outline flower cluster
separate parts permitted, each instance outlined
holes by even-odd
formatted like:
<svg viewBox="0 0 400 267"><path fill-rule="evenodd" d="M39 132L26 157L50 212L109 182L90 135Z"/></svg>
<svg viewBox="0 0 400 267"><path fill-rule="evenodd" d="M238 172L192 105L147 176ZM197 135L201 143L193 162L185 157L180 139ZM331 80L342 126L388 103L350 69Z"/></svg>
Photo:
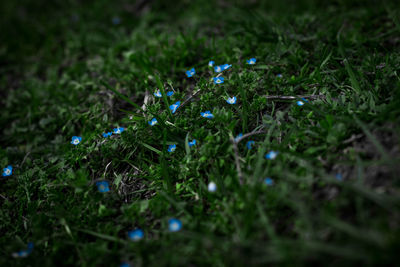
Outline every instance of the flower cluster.
<svg viewBox="0 0 400 267"><path fill-rule="evenodd" d="M154 93L154 96L160 98L162 97L162 94L160 90L156 90ZM173 95L175 93L172 91L167 91L166 93L166 97L167 95L168 97Z"/></svg>
<svg viewBox="0 0 400 267"><path fill-rule="evenodd" d="M34 245L32 242L30 242L27 244L27 248L19 251L17 252L12 253L12 256L15 258L24 258L28 256L33 251Z"/></svg>

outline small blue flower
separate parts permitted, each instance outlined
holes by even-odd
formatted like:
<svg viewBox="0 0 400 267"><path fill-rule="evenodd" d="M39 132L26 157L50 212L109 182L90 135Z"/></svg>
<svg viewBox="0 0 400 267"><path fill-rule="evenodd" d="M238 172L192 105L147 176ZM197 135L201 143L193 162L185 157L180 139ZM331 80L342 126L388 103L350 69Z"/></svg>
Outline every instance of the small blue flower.
<svg viewBox="0 0 400 267"><path fill-rule="evenodd" d="M303 106L304 104L304 102L299 100L298 102L297 100L296 104L299 106Z"/></svg>
<svg viewBox="0 0 400 267"><path fill-rule="evenodd" d="M307 103L309 102L307 99L303 98L300 99Z"/></svg>
<svg viewBox="0 0 400 267"><path fill-rule="evenodd" d="M225 101L229 104L236 104L237 100L238 99L234 96L229 98Z"/></svg>
<svg viewBox="0 0 400 267"><path fill-rule="evenodd" d="M158 90L154 92L154 96L160 98L162 97L161 91L159 90Z"/></svg>
<svg viewBox="0 0 400 267"><path fill-rule="evenodd" d="M196 145L196 141L194 138L193 140L188 142L189 147L191 147L195 145Z"/></svg>
<svg viewBox="0 0 400 267"><path fill-rule="evenodd" d="M222 66L215 66L214 69L214 71L218 73L223 71Z"/></svg>
<svg viewBox="0 0 400 267"><path fill-rule="evenodd" d="M122 262L124 263L121 263L119 267L130 267L132 266L128 263L126 262Z"/></svg>
<svg viewBox="0 0 400 267"><path fill-rule="evenodd" d="M209 61L208 66L211 67L213 66L215 62L213 61Z"/></svg>
<svg viewBox="0 0 400 267"><path fill-rule="evenodd" d="M3 170L2 176L4 177L11 176L12 174L12 169L13 169L11 165L10 165L5 168Z"/></svg>
<svg viewBox="0 0 400 267"><path fill-rule="evenodd" d="M170 232L175 232L180 231L182 227L182 222L178 219L174 218L170 218L172 219L169 219L168 223L168 227Z"/></svg>
<svg viewBox="0 0 400 267"><path fill-rule="evenodd" d="M274 180L269 177L268 177L264 179L264 183L268 186L272 186L274 184Z"/></svg>
<svg viewBox="0 0 400 267"><path fill-rule="evenodd" d="M343 178L341 174L339 173L338 172L335 176L336 180L341 181L343 180Z"/></svg>
<svg viewBox="0 0 400 267"><path fill-rule="evenodd" d="M256 63L256 58L251 58L245 61L247 61L247 64L252 65Z"/></svg>
<svg viewBox="0 0 400 267"><path fill-rule="evenodd" d="M271 151L269 152L265 155L266 160L267 159L274 160L277 156L279 152L273 151Z"/></svg>
<svg viewBox="0 0 400 267"><path fill-rule="evenodd" d="M175 113L177 109L180 105L180 103L182 102L178 101L177 102L169 106L170 109L173 115Z"/></svg>
<svg viewBox="0 0 400 267"><path fill-rule="evenodd" d="M117 134L121 134L124 130L124 128L122 127L118 127L120 128L114 128L113 130L114 132L112 133Z"/></svg>
<svg viewBox="0 0 400 267"><path fill-rule="evenodd" d="M210 182L208 185L208 191L211 192L215 192L217 190L217 186L215 182Z"/></svg>
<svg viewBox="0 0 400 267"><path fill-rule="evenodd" d="M120 24L121 20L119 17L114 17L112 18L112 22L115 26L116 25Z"/></svg>
<svg viewBox="0 0 400 267"><path fill-rule="evenodd" d="M133 230L128 232L128 237L133 241L137 241L141 240L144 236L144 234L143 230L142 230L138 228L138 229Z"/></svg>
<svg viewBox="0 0 400 267"><path fill-rule="evenodd" d="M152 119L152 120L148 122L150 126L153 126L158 123L157 119L155 118Z"/></svg>
<svg viewBox="0 0 400 267"><path fill-rule="evenodd" d="M201 116L205 118L211 118L209 119L214 118L214 115L209 111L204 111L206 112L201 112Z"/></svg>
<svg viewBox="0 0 400 267"><path fill-rule="evenodd" d="M28 256L33 250L34 244L31 242L30 241L27 245L27 249L21 250L17 252L11 254L15 258L24 258Z"/></svg>
<svg viewBox="0 0 400 267"><path fill-rule="evenodd" d="M82 138L83 137L73 136L72 139L71 144L76 145L77 145L81 142Z"/></svg>
<svg viewBox="0 0 400 267"><path fill-rule="evenodd" d="M255 144L255 141L248 141L246 144L247 147L250 151L252 149L252 145Z"/></svg>
<svg viewBox="0 0 400 267"><path fill-rule="evenodd" d="M158 90L154 92L154 96L160 98L162 97L162 94L160 90ZM167 92L166 93L167 96L171 96L175 93L173 91L169 91Z"/></svg>
<svg viewBox="0 0 400 267"><path fill-rule="evenodd" d="M112 135L112 132L108 132L106 133L102 133L103 137L106 138Z"/></svg>
<svg viewBox="0 0 400 267"><path fill-rule="evenodd" d="M187 77L193 77L191 76L195 75L195 69L193 68L187 71L186 72Z"/></svg>
<svg viewBox="0 0 400 267"><path fill-rule="evenodd" d="M108 181L99 181L97 182L96 183L97 188L98 186L98 191L102 193L108 192L110 191L109 186L109 185Z"/></svg>
<svg viewBox="0 0 400 267"><path fill-rule="evenodd" d="M174 145L169 145L168 150L168 152L172 153L173 152L176 150L176 144L172 144Z"/></svg>
<svg viewBox="0 0 400 267"><path fill-rule="evenodd" d="M224 83L224 77L214 77L213 79L215 84L220 84Z"/></svg>
<svg viewBox="0 0 400 267"><path fill-rule="evenodd" d="M239 133L235 138L236 143L238 140L239 139L243 136L243 133Z"/></svg>
<svg viewBox="0 0 400 267"><path fill-rule="evenodd" d="M278 79L279 78L282 78L284 76L281 74L277 74Z"/></svg>
<svg viewBox="0 0 400 267"><path fill-rule="evenodd" d="M225 70L229 69L232 65L226 64L224 64L221 66L223 70Z"/></svg>

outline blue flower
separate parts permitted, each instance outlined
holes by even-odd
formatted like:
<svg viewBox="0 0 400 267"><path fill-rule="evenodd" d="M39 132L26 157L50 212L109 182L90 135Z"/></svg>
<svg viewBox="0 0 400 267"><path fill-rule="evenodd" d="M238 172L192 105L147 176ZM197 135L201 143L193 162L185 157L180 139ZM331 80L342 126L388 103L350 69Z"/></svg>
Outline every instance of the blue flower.
<svg viewBox="0 0 400 267"><path fill-rule="evenodd" d="M211 192L215 192L217 190L217 186L215 182L210 182L208 185L208 191Z"/></svg>
<svg viewBox="0 0 400 267"><path fill-rule="evenodd" d="M187 71L186 72L187 77L192 77L195 73L195 69L193 68Z"/></svg>
<svg viewBox="0 0 400 267"><path fill-rule="evenodd" d="M339 173L338 172L335 176L336 180L341 181L343 180L343 178L341 174Z"/></svg>
<svg viewBox="0 0 400 267"><path fill-rule="evenodd" d="M168 152L172 153L173 152L176 150L176 144L172 144L174 145L169 145L168 150Z"/></svg>
<svg viewBox="0 0 400 267"><path fill-rule="evenodd" d="M214 77L213 79L215 84L219 84L224 83L224 77Z"/></svg>
<svg viewBox="0 0 400 267"><path fill-rule="evenodd" d="M196 145L196 141L194 138L193 140L188 142L189 147L191 147L195 145Z"/></svg>
<svg viewBox="0 0 400 267"><path fill-rule="evenodd" d="M237 100L238 99L234 96L229 98L225 101L229 104L236 104Z"/></svg>
<svg viewBox="0 0 400 267"><path fill-rule="evenodd" d="M273 179L272 179L269 177L268 177L264 179L264 183L268 186L272 186L274 183Z"/></svg>
<svg viewBox="0 0 400 267"><path fill-rule="evenodd" d="M152 119L152 120L148 122L150 126L153 126L158 123L157 119L155 118Z"/></svg>
<svg viewBox="0 0 400 267"><path fill-rule="evenodd" d="M271 151L269 152L265 155L266 160L267 159L274 160L277 156L279 152L273 151Z"/></svg>
<svg viewBox="0 0 400 267"><path fill-rule="evenodd" d="M213 61L209 61L208 66L211 67L213 66L215 62Z"/></svg>
<svg viewBox="0 0 400 267"><path fill-rule="evenodd" d="M256 58L251 58L245 61L247 61L247 64L252 65L256 63Z"/></svg>
<svg viewBox="0 0 400 267"><path fill-rule="evenodd" d="M112 133L117 134L121 134L124 130L124 128L122 127L118 127L120 128L114 128L113 130L114 132Z"/></svg>
<svg viewBox="0 0 400 267"><path fill-rule="evenodd" d="M109 185L108 181L98 181L97 183L96 181L97 188L98 186L98 191L102 193L108 192L110 191L109 186Z"/></svg>
<svg viewBox="0 0 400 267"><path fill-rule="evenodd" d="M246 145L249 150L252 149L252 145L255 144L255 141L248 141L246 144Z"/></svg>
<svg viewBox="0 0 400 267"><path fill-rule="evenodd" d="M303 98L300 99L307 103L309 102L307 99Z"/></svg>
<svg viewBox="0 0 400 267"><path fill-rule="evenodd" d="M229 69L232 65L226 64L224 64L221 66L223 70L225 70Z"/></svg>
<svg viewBox="0 0 400 267"><path fill-rule="evenodd" d="M244 135L241 133L239 133L235 138L236 143L238 140L239 139Z"/></svg>
<svg viewBox="0 0 400 267"><path fill-rule="evenodd" d="M201 116L205 118L211 118L209 119L214 118L214 115L209 111L204 111L206 112L201 112Z"/></svg>
<svg viewBox="0 0 400 267"><path fill-rule="evenodd" d="M106 133L102 133L103 137L106 138L112 135L112 132L108 132Z"/></svg>
<svg viewBox="0 0 400 267"><path fill-rule="evenodd" d="M81 142L82 138L83 137L73 136L72 139L71 144L76 145L77 145Z"/></svg>
<svg viewBox="0 0 400 267"><path fill-rule="evenodd" d="M214 69L214 71L218 73L223 71L222 66L215 66Z"/></svg>
<svg viewBox="0 0 400 267"><path fill-rule="evenodd" d="M24 258L28 256L33 250L34 244L31 242L30 241L27 245L27 249L21 250L17 252L11 254L15 258Z"/></svg>
<svg viewBox="0 0 400 267"><path fill-rule="evenodd" d="M119 17L114 17L112 18L112 22L115 26L116 25L120 24L121 20Z"/></svg>
<svg viewBox="0 0 400 267"><path fill-rule="evenodd" d="M175 232L180 231L182 227L182 222L178 219L174 218L170 218L172 219L169 219L168 223L168 227L170 232Z"/></svg>
<svg viewBox="0 0 400 267"><path fill-rule="evenodd" d="M158 90L154 92L154 96L160 98L162 97L162 94L160 90ZM175 93L173 91L169 91L167 92L166 93L167 96L171 96Z"/></svg>
<svg viewBox="0 0 400 267"><path fill-rule="evenodd" d="M126 262L122 262L124 263L121 263L119 267L130 267L132 266L128 263Z"/></svg>
<svg viewBox="0 0 400 267"><path fill-rule="evenodd" d="M303 106L304 104L304 102L299 100L298 102L297 100L296 104L299 106Z"/></svg>
<svg viewBox="0 0 400 267"><path fill-rule="evenodd" d="M276 75L278 78L282 78L284 76L282 74L278 74Z"/></svg>
<svg viewBox="0 0 400 267"><path fill-rule="evenodd" d="M158 90L154 92L154 96L160 98L162 97L161 91L159 90Z"/></svg>
<svg viewBox="0 0 400 267"><path fill-rule="evenodd" d="M182 102L178 101L177 102L169 106L169 107L172 112L173 115L175 113L177 109L180 105L180 103Z"/></svg>
<svg viewBox="0 0 400 267"><path fill-rule="evenodd" d="M12 174L12 169L13 169L11 165L10 165L5 168L3 170L2 176L4 177L11 176Z"/></svg>
<svg viewBox="0 0 400 267"><path fill-rule="evenodd" d="M143 230L142 230L138 228L138 229L133 230L128 232L128 237L133 241L137 241L141 240L144 236L144 234Z"/></svg>

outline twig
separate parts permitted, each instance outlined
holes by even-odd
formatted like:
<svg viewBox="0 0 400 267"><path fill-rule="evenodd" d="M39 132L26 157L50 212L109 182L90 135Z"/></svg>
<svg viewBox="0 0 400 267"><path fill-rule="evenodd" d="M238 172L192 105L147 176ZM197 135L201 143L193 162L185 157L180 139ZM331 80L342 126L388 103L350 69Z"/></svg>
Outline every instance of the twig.
<svg viewBox="0 0 400 267"><path fill-rule="evenodd" d="M319 94L321 95L305 95L287 96L278 96L280 95L270 96L271 95L264 96L268 99L289 100L294 100L303 98L308 99L324 99L326 98L325 95Z"/></svg>
<svg viewBox="0 0 400 267"><path fill-rule="evenodd" d="M343 141L343 144L346 144L351 143L356 140L364 136L363 134L354 135L354 133L351 137Z"/></svg>
<svg viewBox="0 0 400 267"><path fill-rule="evenodd" d="M259 131L255 131L245 134L236 140L234 140L236 143L237 144L244 139L251 136L261 134L268 133L264 130L257 130Z"/></svg>
<svg viewBox="0 0 400 267"><path fill-rule="evenodd" d="M6 200L9 201L9 199L1 194L0 193L0 197L1 197Z"/></svg>
<svg viewBox="0 0 400 267"><path fill-rule="evenodd" d="M150 93L146 90L145 92L144 103L142 106L143 113L146 111L148 102L150 97Z"/></svg>
<svg viewBox="0 0 400 267"><path fill-rule="evenodd" d="M199 89L196 91L190 96L177 108L175 113L176 113L184 106L193 98L200 92L200 89Z"/></svg>
<svg viewBox="0 0 400 267"><path fill-rule="evenodd" d="M237 143L233 137L232 135L230 138L230 139L232 143L234 152L235 161L236 169L237 171L240 184L243 185L243 173L242 175L239 159L239 154L238 150Z"/></svg>
<svg viewBox="0 0 400 267"><path fill-rule="evenodd" d="M106 166L103 176L105 178L106 173L109 166L112 162L111 160Z"/></svg>
<svg viewBox="0 0 400 267"><path fill-rule="evenodd" d="M22 170L22 167L24 164L27 158L30 154L30 150L25 156L23 159L23 160L20 167Z"/></svg>

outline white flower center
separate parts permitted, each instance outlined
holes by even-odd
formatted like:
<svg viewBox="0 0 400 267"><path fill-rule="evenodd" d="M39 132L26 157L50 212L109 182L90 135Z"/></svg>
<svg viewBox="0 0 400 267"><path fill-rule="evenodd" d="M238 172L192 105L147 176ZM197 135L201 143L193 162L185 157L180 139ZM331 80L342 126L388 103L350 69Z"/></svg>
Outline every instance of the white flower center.
<svg viewBox="0 0 400 267"><path fill-rule="evenodd" d="M171 230L175 231L179 229L179 224L177 222L173 222L173 224L172 222L170 226Z"/></svg>
<svg viewBox="0 0 400 267"><path fill-rule="evenodd" d="M11 171L10 169L6 169L5 172L6 175L8 175L12 172Z"/></svg>

